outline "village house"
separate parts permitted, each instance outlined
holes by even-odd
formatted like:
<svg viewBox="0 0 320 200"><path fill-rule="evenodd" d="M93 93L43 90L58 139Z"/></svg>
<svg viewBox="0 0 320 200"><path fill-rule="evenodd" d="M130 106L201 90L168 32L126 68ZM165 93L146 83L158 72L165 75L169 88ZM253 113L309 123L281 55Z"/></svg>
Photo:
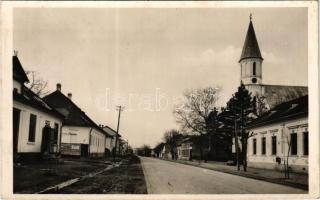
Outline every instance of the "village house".
<svg viewBox="0 0 320 200"><path fill-rule="evenodd" d="M283 170L284 166L283 163L288 161L289 165L293 171L302 172L308 172L309 137L308 128L308 95L277 105L267 113L253 122L248 126L248 130L255 135L248 140L248 166L262 168Z"/></svg>
<svg viewBox="0 0 320 200"><path fill-rule="evenodd" d="M25 158L34 158L46 155L53 155L60 151L59 141L61 137L61 129L64 116L51 107L42 99L27 87L24 85L29 82L29 80L16 54L14 55L12 60L13 64L13 153L15 162L18 157Z"/></svg>
<svg viewBox="0 0 320 200"><path fill-rule="evenodd" d="M204 136L196 135L187 135L180 139L177 143L177 158L181 160L187 160L200 159L201 157L200 143L201 144L202 144L203 150L202 148L203 153L203 157L207 156L205 154L206 149L208 149L208 140L206 140ZM201 141L201 139L203 139L202 143Z"/></svg>
<svg viewBox="0 0 320 200"><path fill-rule="evenodd" d="M118 135L117 149L119 149L119 143L120 145L119 141L121 137L121 135L119 134L117 134L117 132L113 129L106 125L102 125L103 130L108 133L108 135L111 137L106 137L106 154L108 154L112 155L113 152L116 148L115 149L117 136Z"/></svg>
<svg viewBox="0 0 320 200"><path fill-rule="evenodd" d="M159 158L163 157L162 156L162 154L161 154L164 144L162 141L161 143L160 143L154 147L153 152L154 150L154 157Z"/></svg>
<svg viewBox="0 0 320 200"><path fill-rule="evenodd" d="M161 151L161 153L162 157L160 158L167 159L172 159L172 157L173 157L171 152L170 150L170 146L166 143L165 143Z"/></svg>
<svg viewBox="0 0 320 200"><path fill-rule="evenodd" d="M61 154L65 156L97 157L103 157L105 154L106 141L106 137L112 137L100 127L83 112L72 100L72 94L68 92L68 97L63 94L61 90L61 84L58 83L55 91L48 95L43 98L49 105L53 107L63 115L66 116L62 127L61 146Z"/></svg>

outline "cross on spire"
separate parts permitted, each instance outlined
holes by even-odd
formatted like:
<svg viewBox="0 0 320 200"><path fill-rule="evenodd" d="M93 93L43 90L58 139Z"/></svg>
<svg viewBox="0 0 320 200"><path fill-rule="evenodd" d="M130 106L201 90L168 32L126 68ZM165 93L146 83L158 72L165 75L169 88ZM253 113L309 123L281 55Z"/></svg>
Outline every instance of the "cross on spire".
<svg viewBox="0 0 320 200"><path fill-rule="evenodd" d="M252 13L250 13L250 21L252 21Z"/></svg>

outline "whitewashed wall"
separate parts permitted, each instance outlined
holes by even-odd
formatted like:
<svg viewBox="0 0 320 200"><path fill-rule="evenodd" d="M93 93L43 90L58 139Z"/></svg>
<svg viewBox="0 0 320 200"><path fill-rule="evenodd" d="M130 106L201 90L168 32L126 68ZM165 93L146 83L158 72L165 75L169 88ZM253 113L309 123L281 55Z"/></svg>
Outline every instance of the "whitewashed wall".
<svg viewBox="0 0 320 200"><path fill-rule="evenodd" d="M89 144L89 133L91 128L89 127L68 126L63 126L62 131L62 136L61 143L81 144Z"/></svg>
<svg viewBox="0 0 320 200"><path fill-rule="evenodd" d="M50 127L54 129L54 123L60 124L59 125L58 140L59 142L60 136L60 130L62 123L62 121L58 118L49 114L45 113L30 106L28 106L19 102L15 101L13 101L13 107L18 109L21 110L20 115L19 133L18 142L18 153L37 153L41 152L42 130L45 125L45 121L50 121ZM37 116L36 127L35 138L35 142L30 142L28 141L29 131L30 114L33 114ZM58 148L59 150L59 145Z"/></svg>
<svg viewBox="0 0 320 200"><path fill-rule="evenodd" d="M289 157L289 163L295 170L302 171L308 171L308 155L303 155L303 132L308 131L308 121L307 117L289 121L283 123L279 123L260 127L250 130L257 134L250 138L248 144L248 165L251 166L267 168L282 168L276 162L276 157L280 157L282 163L288 153L288 149L287 138L291 139L290 138L290 134L293 130L297 135L297 155L293 155ZM277 155L272 155L272 136L277 136ZM261 143L262 137L266 137L266 154L262 155L261 151L262 151ZM256 146L256 155L253 154L253 141L254 137L257 141Z"/></svg>
<svg viewBox="0 0 320 200"><path fill-rule="evenodd" d="M105 135L97 129L95 128L94 128L91 133L91 138L90 149L90 153L104 153L105 151L105 144L106 138L105 140Z"/></svg>
<svg viewBox="0 0 320 200"><path fill-rule="evenodd" d="M106 147L104 147L110 150L110 152L111 152L114 145L113 146L114 141L113 143L114 139L113 138L107 137L106 138Z"/></svg>
<svg viewBox="0 0 320 200"><path fill-rule="evenodd" d="M13 80L13 88L17 89L18 93L21 93L21 83L17 82L19 81Z"/></svg>

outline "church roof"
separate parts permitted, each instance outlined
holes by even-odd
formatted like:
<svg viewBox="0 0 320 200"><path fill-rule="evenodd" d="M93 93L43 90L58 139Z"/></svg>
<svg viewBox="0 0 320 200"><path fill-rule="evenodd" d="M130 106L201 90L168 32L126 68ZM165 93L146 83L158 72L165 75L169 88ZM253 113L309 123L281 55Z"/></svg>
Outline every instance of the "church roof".
<svg viewBox="0 0 320 200"><path fill-rule="evenodd" d="M263 59L261 55L261 54L257 40L254 29L251 19L250 20L250 21L246 37L244 44L239 62L244 59L249 58L258 58Z"/></svg>
<svg viewBox="0 0 320 200"><path fill-rule="evenodd" d="M303 96L308 94L308 87L302 86L293 86L275 85L263 85L264 92L263 95L265 97L268 104L271 109L277 105Z"/></svg>

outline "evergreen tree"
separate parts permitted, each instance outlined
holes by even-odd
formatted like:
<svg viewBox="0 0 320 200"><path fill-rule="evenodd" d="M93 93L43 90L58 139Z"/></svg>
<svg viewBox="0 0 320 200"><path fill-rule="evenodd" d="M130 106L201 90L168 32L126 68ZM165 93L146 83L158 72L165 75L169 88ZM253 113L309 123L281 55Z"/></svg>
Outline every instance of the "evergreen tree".
<svg viewBox="0 0 320 200"><path fill-rule="evenodd" d="M247 169L247 147L248 139L253 135L246 128L247 124L253 120L254 116L255 107L255 103L249 92L242 83L241 83L237 91L229 101L227 104L231 115L234 120L235 131L234 132L236 146L237 156L238 169L239 169L240 159L240 153L241 153L241 157L244 171L248 170ZM239 151L240 147L237 141L241 141L241 152Z"/></svg>

